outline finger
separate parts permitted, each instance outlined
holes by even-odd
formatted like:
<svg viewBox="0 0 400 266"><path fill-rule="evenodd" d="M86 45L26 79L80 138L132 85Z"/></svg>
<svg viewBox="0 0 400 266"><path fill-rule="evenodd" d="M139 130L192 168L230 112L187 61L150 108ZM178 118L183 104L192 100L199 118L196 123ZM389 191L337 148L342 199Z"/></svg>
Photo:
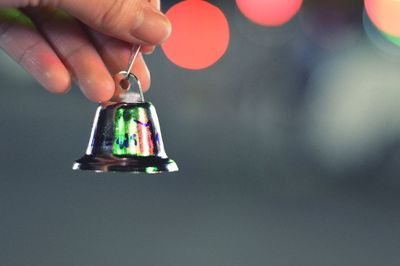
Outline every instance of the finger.
<svg viewBox="0 0 400 266"><path fill-rule="evenodd" d="M154 52L155 48L155 46L154 45L150 46L150 45L148 46L142 46L142 48L141 50L143 54L152 54ZM160 4L160 0L145 0L147 1L155 8L158 10L162 9L161 8Z"/></svg>
<svg viewBox="0 0 400 266"><path fill-rule="evenodd" d="M161 9L161 5L160 0L147 0L148 2L152 4L155 8L159 10Z"/></svg>
<svg viewBox="0 0 400 266"><path fill-rule="evenodd" d="M154 45L147 44L140 40L135 38L133 38L132 44L137 45L141 45L142 47L141 51L147 54L149 54L153 52L155 47ZM87 30L85 31L89 31L94 30L89 27L84 25L81 25Z"/></svg>
<svg viewBox="0 0 400 266"><path fill-rule="evenodd" d="M127 43L108 36L102 34L93 30L89 30L90 35L94 41L98 50L104 61L108 67L111 73L115 74L121 71L126 70L128 63L132 47L132 45ZM142 89L146 92L150 86L150 73L144 60L140 53L135 62L131 71L133 73L137 76L141 83Z"/></svg>
<svg viewBox="0 0 400 266"><path fill-rule="evenodd" d="M20 12L14 9L4 9L0 11L0 47L17 62L29 73L44 87L51 92L56 93L64 93L69 90L71 83L70 74L49 44L34 27L31 21Z"/></svg>
<svg viewBox="0 0 400 266"><path fill-rule="evenodd" d="M142 0L86 0L84 1L57 1L60 7L79 19L86 24L105 34L131 43L138 39L150 45L158 44L164 42L169 36L171 32L171 25L167 17L151 4Z"/></svg>
<svg viewBox="0 0 400 266"><path fill-rule="evenodd" d="M97 102L101 102L109 100L112 96L115 88L113 80L102 60L100 56L84 31L78 22L66 14L54 9L46 8L27 8L23 11L30 16L37 26L54 48L60 57L71 72L78 85L86 96L91 100Z"/></svg>

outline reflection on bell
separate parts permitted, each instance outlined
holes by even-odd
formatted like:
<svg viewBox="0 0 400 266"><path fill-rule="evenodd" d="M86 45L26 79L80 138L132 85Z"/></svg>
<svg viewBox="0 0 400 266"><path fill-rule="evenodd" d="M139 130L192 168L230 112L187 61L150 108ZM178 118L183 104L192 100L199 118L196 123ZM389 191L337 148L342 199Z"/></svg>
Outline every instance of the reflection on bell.
<svg viewBox="0 0 400 266"><path fill-rule="evenodd" d="M75 162L73 166L73 170L88 170L100 172L121 172L150 173L171 172L179 170L176 164L173 160L168 158L165 152L157 115L154 106L148 102L144 102L142 93L139 95L124 93L122 98L117 97L117 102L109 103L98 107L95 118L90 139L86 153L83 157ZM141 102L136 100L141 98Z"/></svg>
<svg viewBox="0 0 400 266"><path fill-rule="evenodd" d="M136 172L153 173L177 171L178 168L175 162L167 157L164 148L157 115L154 106L148 102L142 103L117 103L107 106L99 106L95 118L90 139L86 153L82 158L76 161L73 167L74 170L89 170L101 172Z"/></svg>

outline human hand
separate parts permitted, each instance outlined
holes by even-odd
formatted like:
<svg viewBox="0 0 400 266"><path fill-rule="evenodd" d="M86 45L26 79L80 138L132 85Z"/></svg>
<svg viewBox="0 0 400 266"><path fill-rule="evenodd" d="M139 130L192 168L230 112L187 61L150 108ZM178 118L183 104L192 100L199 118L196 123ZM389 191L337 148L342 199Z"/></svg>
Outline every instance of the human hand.
<svg viewBox="0 0 400 266"><path fill-rule="evenodd" d="M142 53L150 53L154 50L154 46L163 42L169 37L171 30L170 22L159 10L161 0L13 0L0 0L0 48L4 49L7 53L48 90L54 93L65 93L70 89L72 77L86 96L92 101L101 102L109 100L114 95L115 85L111 75L126 69L132 45L142 45ZM150 74L141 54L139 54L132 71L138 77L141 82L143 90L147 90L150 85Z"/></svg>

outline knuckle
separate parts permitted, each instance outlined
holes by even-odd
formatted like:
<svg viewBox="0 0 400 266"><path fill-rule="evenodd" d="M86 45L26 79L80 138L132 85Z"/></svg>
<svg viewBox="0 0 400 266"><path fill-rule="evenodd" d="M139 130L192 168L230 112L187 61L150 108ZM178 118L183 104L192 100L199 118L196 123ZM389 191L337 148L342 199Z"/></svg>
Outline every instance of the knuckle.
<svg viewBox="0 0 400 266"><path fill-rule="evenodd" d="M101 11L99 17L99 26L104 29L111 30L115 30L116 26L117 28L121 22L121 18L120 11L123 7L124 5L124 1L122 0L117 0L115 1L108 1L107 7L102 10Z"/></svg>
<svg viewBox="0 0 400 266"><path fill-rule="evenodd" d="M85 42L84 42L73 48L71 50L67 51L63 54L63 57L68 60L69 60L74 57L80 54L80 52L81 52L88 48L90 49L90 44Z"/></svg>
<svg viewBox="0 0 400 266"><path fill-rule="evenodd" d="M31 60L32 56L32 54L34 54L35 49L41 44L41 40L39 38L32 43L26 47L18 58L16 58L16 62L19 64L23 65L26 59L27 59Z"/></svg>
<svg viewBox="0 0 400 266"><path fill-rule="evenodd" d="M98 25L103 29L107 31L116 31L121 28L125 27L129 24L129 27L137 27L140 22L141 15L142 11L141 5L141 1L133 0L116 0L112 1L105 1L106 5L99 13L98 18Z"/></svg>

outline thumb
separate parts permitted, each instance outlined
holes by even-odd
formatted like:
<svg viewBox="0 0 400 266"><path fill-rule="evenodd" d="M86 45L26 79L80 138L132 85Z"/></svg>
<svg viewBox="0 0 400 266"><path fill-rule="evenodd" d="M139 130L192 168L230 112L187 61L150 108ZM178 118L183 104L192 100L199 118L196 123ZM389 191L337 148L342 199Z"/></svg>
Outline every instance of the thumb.
<svg viewBox="0 0 400 266"><path fill-rule="evenodd" d="M58 0L60 9L63 9L83 22L97 30L106 34L123 40L129 42L133 42L138 39L149 44L157 44L162 42L169 37L171 30L171 25L168 19L158 10L146 1L140 0L87 0L83 1L69 0Z"/></svg>
<svg viewBox="0 0 400 266"><path fill-rule="evenodd" d="M70 0L0 0L0 7L15 7L38 6L48 5L62 9L94 29L105 34L131 43L139 40L147 44L157 44L161 43L167 39L171 32L171 25L166 16L146 0L86 0L84 1Z"/></svg>

